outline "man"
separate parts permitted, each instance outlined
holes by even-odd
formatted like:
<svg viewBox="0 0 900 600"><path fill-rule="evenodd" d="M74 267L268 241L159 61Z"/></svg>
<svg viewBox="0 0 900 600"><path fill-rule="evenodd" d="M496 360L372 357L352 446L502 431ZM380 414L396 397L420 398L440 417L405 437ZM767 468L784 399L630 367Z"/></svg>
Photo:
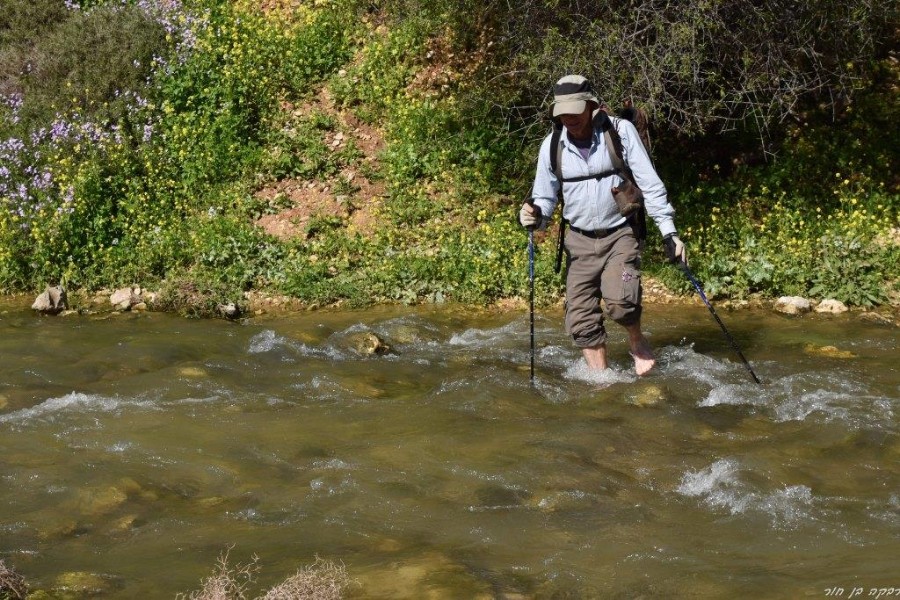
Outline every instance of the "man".
<svg viewBox="0 0 900 600"><path fill-rule="evenodd" d="M644 375L653 368L655 361L652 349L641 330L640 245L629 221L620 213L612 194L624 180L617 175L561 183L551 167L551 135L547 135L540 149L531 202L524 203L519 214L520 223L526 228L543 227L555 208L559 189L563 186L564 207L563 216L568 223L570 232L565 238L568 270L566 284L566 328L590 368L600 370L608 368L604 314L626 329L637 375ZM602 128L594 125L594 116L600 104L588 80L578 75L569 75L556 82L551 116L562 123L560 162L564 179L603 173L614 169ZM621 140L623 160L633 173L634 181L643 193L646 210L663 235L670 260L687 262L685 247L677 234L673 220L674 210L667 198L665 187L656 172L633 124L626 120L610 118ZM600 297L605 305L601 312Z"/></svg>

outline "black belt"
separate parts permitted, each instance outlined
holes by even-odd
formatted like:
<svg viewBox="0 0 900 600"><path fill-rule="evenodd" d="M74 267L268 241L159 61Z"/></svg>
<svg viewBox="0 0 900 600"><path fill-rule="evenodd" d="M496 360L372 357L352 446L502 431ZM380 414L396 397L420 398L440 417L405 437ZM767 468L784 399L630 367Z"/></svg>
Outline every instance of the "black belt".
<svg viewBox="0 0 900 600"><path fill-rule="evenodd" d="M627 221L613 228L594 230L583 230L570 225L569 226L570 230L587 237L595 239L598 239L606 237L619 230L627 226L628 222Z"/></svg>

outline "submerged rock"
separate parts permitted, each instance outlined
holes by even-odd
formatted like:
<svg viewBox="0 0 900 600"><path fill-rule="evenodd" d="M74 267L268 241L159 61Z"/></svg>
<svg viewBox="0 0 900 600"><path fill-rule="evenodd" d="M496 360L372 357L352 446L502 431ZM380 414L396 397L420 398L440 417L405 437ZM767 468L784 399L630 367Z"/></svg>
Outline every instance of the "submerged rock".
<svg viewBox="0 0 900 600"><path fill-rule="evenodd" d="M845 359L852 358L856 358L856 355L849 351L841 350L834 346L817 346L813 344L807 344L804 348L805 353L812 356L818 356L830 358L840 358Z"/></svg>
<svg viewBox="0 0 900 600"><path fill-rule="evenodd" d="M111 523L107 531L112 534L117 534L126 533L132 530L135 526L138 516L133 514L131 515L127 515L116 520Z"/></svg>
<svg viewBox="0 0 900 600"><path fill-rule="evenodd" d="M529 507L548 513L567 511L587 510L596 506L598 500L597 496L576 489L570 490L543 491L536 494L529 503Z"/></svg>
<svg viewBox="0 0 900 600"><path fill-rule="evenodd" d="M80 509L83 514L96 516L110 513L127 501L128 495L125 491L114 486L110 486L103 488L87 490L80 493Z"/></svg>
<svg viewBox="0 0 900 600"><path fill-rule="evenodd" d="M57 578L54 587L54 591L69 592L73 592L80 597L87 595L96 595L105 593L110 591L110 582L104 576L93 573L78 571L64 573Z"/></svg>
<svg viewBox="0 0 900 600"><path fill-rule="evenodd" d="M630 404L642 407L649 407L656 406L666 401L666 395L663 389L653 384L645 386L639 387L630 392L626 397L626 401Z"/></svg>
<svg viewBox="0 0 900 600"><path fill-rule="evenodd" d="M72 537L82 534L89 531L89 527L81 525L73 519L66 519L64 520L52 520L41 524L38 534L39 539L44 540L51 540Z"/></svg>
<svg viewBox="0 0 900 600"><path fill-rule="evenodd" d="M178 367L178 372L179 376L183 377L192 378L200 378L207 377L208 373L201 367L193 366Z"/></svg>
<svg viewBox="0 0 900 600"><path fill-rule="evenodd" d="M379 598L411 598L448 599L465 598L475 600L489 600L495 598L490 584L468 571L465 566L440 553L430 552L422 556L394 562L388 565L380 565L372 569L355 572L355 577L368 597Z"/></svg>
<svg viewBox="0 0 900 600"><path fill-rule="evenodd" d="M877 312L871 311L867 312L860 314L859 318L864 321L880 325L893 325L894 323L891 319Z"/></svg>

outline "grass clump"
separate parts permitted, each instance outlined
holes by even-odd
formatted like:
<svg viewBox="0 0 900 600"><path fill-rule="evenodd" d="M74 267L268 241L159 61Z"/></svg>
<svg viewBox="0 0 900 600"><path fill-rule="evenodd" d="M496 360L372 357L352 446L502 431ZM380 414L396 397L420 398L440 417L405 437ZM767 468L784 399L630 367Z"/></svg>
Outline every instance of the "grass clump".
<svg viewBox="0 0 900 600"><path fill-rule="evenodd" d="M23 576L5 565L4 561L0 558L0 600L24 600L28 592L28 587Z"/></svg>
<svg viewBox="0 0 900 600"><path fill-rule="evenodd" d="M345 567L317 557L314 563L303 567L283 582L270 589L265 595L261 596L261 600L339 600L344 597L344 592L350 587L351 583Z"/></svg>
<svg viewBox="0 0 900 600"><path fill-rule="evenodd" d="M261 595L254 596L255 600L340 600L352 584L344 566L316 557L315 562L301 568L294 574ZM253 556L248 563L229 564L227 552L220 556L212 575L202 581L201 589L176 596L180 600L247 600L250 596L249 588L253 584L260 569L258 565L258 557Z"/></svg>

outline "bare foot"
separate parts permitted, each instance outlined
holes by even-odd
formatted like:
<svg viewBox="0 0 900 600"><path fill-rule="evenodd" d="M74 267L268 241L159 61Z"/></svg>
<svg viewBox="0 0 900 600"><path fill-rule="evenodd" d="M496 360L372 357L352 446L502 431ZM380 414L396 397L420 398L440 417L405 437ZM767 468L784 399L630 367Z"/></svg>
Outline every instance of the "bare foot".
<svg viewBox="0 0 900 600"><path fill-rule="evenodd" d="M637 375L641 376L649 372L655 365L655 359L650 353L649 357L639 355L635 353L631 353L635 363L635 370Z"/></svg>
<svg viewBox="0 0 900 600"><path fill-rule="evenodd" d="M649 372L655 366L655 358L648 342L641 334L639 339L631 340L631 354L635 363L635 371L639 377Z"/></svg>

